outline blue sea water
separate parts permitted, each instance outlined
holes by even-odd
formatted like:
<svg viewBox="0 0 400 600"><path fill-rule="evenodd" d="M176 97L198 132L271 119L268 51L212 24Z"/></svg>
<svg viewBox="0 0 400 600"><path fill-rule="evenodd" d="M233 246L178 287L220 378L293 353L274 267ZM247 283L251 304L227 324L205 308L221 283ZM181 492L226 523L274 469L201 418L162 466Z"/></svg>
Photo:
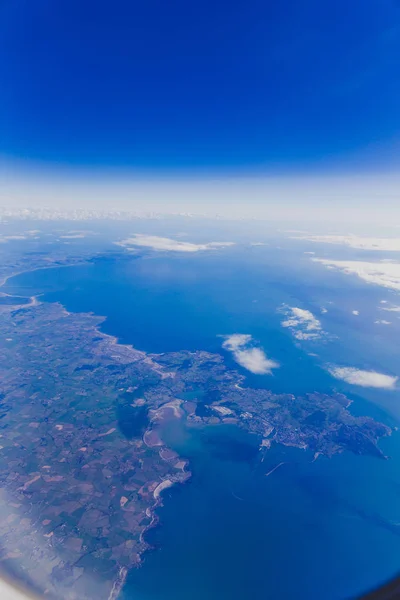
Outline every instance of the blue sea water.
<svg viewBox="0 0 400 600"><path fill-rule="evenodd" d="M235 429L228 434L218 427L208 436L175 423L165 433L171 445L191 460L192 481L164 492L165 506L160 509L160 526L148 534L156 549L146 556L143 567L130 573L123 595L124 600L158 600L272 598L336 599L350 598L390 578L400 570L400 494L400 442L398 432L381 442L388 461L346 453L331 459L321 458L314 462L309 453L293 448L273 447L261 464L252 437ZM184 349L223 352L228 365L240 369L230 354L221 350L222 336L234 333L251 334L268 355L282 365L272 376L258 376L245 371L247 384L292 393L343 391L353 400L352 411L357 414L368 414L393 426L400 416L398 392L355 388L332 378L324 367L329 362L396 374L398 359L396 330L373 327L384 292L342 275L328 272L290 251L254 247L188 256L113 257L81 266L41 270L13 277L3 289L9 294L42 294L41 300L62 303L69 311L90 312L107 317L102 330L147 352L166 352ZM284 304L313 310L330 336L324 341L296 344L289 330L281 327ZM350 313L354 308L361 312L358 318ZM268 472L283 461L282 465L267 477ZM321 307L329 307L329 313L321 314Z"/></svg>

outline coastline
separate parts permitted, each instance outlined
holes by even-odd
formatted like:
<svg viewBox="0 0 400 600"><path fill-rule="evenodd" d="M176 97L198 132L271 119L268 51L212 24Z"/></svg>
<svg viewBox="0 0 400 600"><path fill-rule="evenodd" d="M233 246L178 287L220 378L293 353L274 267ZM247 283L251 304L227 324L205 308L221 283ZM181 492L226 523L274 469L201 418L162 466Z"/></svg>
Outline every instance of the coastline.
<svg viewBox="0 0 400 600"><path fill-rule="evenodd" d="M92 319L97 320L97 324L93 323L93 327L99 337L102 337L106 345L117 346L122 349L126 349L128 355L135 360L131 362L137 362L144 361L156 370L164 371L165 368L152 360L158 356L162 356L162 354L148 354L144 351L138 350L131 344L124 344L120 342L118 337L108 334L101 330L101 325L108 318L90 312L74 313L69 312L60 302L54 302L64 310L65 316L78 315L86 315ZM145 528L141 534L141 541L148 546L142 550L140 555L141 557L151 548L145 541L143 537L147 531L159 523L159 519L156 513L158 507L162 506L162 493L163 489L167 489L168 485L160 490L163 480L157 486L154 491L153 495L155 501L153 505L149 508L150 514L147 515L151 520L150 524ZM112 598L116 598L123 588L126 576L123 579L121 586L118 588L118 581L120 581L120 572L115 581L116 588L112 589L118 589L117 595ZM236 384L238 391L246 389ZM33 306L31 305L21 305L21 307L28 308ZM159 489L157 497L154 494L156 489ZM281 465L277 465L269 474L276 469ZM33 270L34 271L41 270L41 267ZM38 300L37 304L45 304ZM239 375L243 380L245 376ZM132 568L138 567L136 563ZM46 267L49 268L59 268L58 267ZM62 265L65 266L75 266L73 265ZM123 358L124 353L120 354Z"/></svg>

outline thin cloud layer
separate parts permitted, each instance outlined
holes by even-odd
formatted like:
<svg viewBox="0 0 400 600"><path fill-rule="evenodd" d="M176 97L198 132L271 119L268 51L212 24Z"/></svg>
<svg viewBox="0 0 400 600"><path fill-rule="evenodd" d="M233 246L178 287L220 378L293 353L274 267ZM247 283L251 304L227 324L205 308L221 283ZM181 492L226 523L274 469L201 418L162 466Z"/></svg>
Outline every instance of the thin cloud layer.
<svg viewBox="0 0 400 600"><path fill-rule="evenodd" d="M255 374L272 374L272 369L280 367L279 363L268 358L263 350L253 345L252 336L248 334L233 334L229 336L225 336L225 340L221 346L226 350L232 352L233 355L236 362L249 371Z"/></svg>
<svg viewBox="0 0 400 600"><path fill-rule="evenodd" d="M354 235L303 235L299 236L292 236L291 239L295 239L309 241L317 243L321 243L343 245L353 248L362 250L391 251L400 252L400 238L384 238L362 237Z"/></svg>
<svg viewBox="0 0 400 600"><path fill-rule="evenodd" d="M69 234L65 235L61 235L60 238L63 239L77 239L84 238L87 236L84 234L72 234L68 235Z"/></svg>
<svg viewBox="0 0 400 600"><path fill-rule="evenodd" d="M398 377L388 375L373 371L362 370L352 367L341 367L332 365L328 370L332 376L353 385L357 385L363 387L387 389L395 389L395 385L398 379Z"/></svg>
<svg viewBox="0 0 400 600"><path fill-rule="evenodd" d="M220 248L234 245L234 242L212 242L205 244L200 244L178 241L173 239L142 234L136 234L131 237L120 242L115 243L128 249L132 246L145 247L160 251L170 251L191 253L195 252Z"/></svg>
<svg viewBox="0 0 400 600"><path fill-rule="evenodd" d="M321 323L310 311L296 307L285 307L286 313L289 318L282 322L282 326L290 329L295 338L299 340L315 340L320 338L323 334Z"/></svg>
<svg viewBox="0 0 400 600"><path fill-rule="evenodd" d="M11 241L15 241L33 239L31 238L36 239L36 234L39 233L39 230L30 230L19 234L1 235L0 233L0 243L5 243Z"/></svg>
<svg viewBox="0 0 400 600"><path fill-rule="evenodd" d="M357 275L360 278L369 283L398 291L400 291L400 262L380 262L376 263L360 261L341 261L326 259L313 258L312 261L325 265L327 268L340 270L347 274Z"/></svg>

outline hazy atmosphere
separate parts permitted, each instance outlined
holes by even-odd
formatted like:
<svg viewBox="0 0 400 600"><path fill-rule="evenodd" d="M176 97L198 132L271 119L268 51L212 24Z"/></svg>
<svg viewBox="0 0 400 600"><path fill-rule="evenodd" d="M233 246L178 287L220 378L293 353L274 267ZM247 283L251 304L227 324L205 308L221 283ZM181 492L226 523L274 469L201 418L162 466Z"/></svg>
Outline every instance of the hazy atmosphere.
<svg viewBox="0 0 400 600"><path fill-rule="evenodd" d="M400 575L400 6L396 0L244 0L188 2L181 0L0 0L0 597L15 600L13 588L50 600L356 600Z"/></svg>
<svg viewBox="0 0 400 600"><path fill-rule="evenodd" d="M323 3L313 0L303 2L201 3L125 2L58 2L56 7L47 0L33 3L5 1L0 8L0 78L3 86L0 101L0 204L9 207L82 208L166 213L185 212L232 217L340 221L338 211L347 224L365 222L388 225L399 217L399 186L400 18L398 4L390 0Z"/></svg>

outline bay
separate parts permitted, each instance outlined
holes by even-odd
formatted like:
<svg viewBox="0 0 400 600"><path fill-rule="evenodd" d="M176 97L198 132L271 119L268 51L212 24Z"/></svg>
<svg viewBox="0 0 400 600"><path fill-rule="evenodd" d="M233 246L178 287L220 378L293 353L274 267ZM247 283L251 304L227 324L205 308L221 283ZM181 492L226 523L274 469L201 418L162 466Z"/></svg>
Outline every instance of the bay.
<svg viewBox="0 0 400 600"><path fill-rule="evenodd" d="M400 451L398 432L381 443L389 461L344 453L331 459L321 458L314 462L308 453L292 448L273 447L261 464L255 442L237 428L227 433L217 428L209 435L177 423L166 434L172 447L190 460L191 481L165 491L159 526L147 534L155 549L146 556L142 568L131 572L123 593L124 600L158 600L271 598L338 599L354 597L395 575L400 566ZM306 264L283 258L266 260L263 254L244 256L165 257L99 261L87 265L37 271L10 278L3 291L28 296L39 293L41 301L62 303L70 312L92 312L106 317L102 330L137 348L151 353L177 351L183 349L222 352L227 365L247 375L247 385L294 393L343 391L353 399L352 412L370 415L392 425L397 423L399 395L377 390L361 390L332 379L322 364L350 360L393 367L395 340L374 334L373 343L362 343L372 335L338 310L322 322L333 338L317 347L296 345L289 331L281 327L283 305L306 307L314 310L344 294L348 306L371 312L381 296L375 289L351 284L335 292L337 280L321 280ZM271 376L258 376L242 370L222 348L222 336L234 333L250 334L265 352L282 366Z"/></svg>

